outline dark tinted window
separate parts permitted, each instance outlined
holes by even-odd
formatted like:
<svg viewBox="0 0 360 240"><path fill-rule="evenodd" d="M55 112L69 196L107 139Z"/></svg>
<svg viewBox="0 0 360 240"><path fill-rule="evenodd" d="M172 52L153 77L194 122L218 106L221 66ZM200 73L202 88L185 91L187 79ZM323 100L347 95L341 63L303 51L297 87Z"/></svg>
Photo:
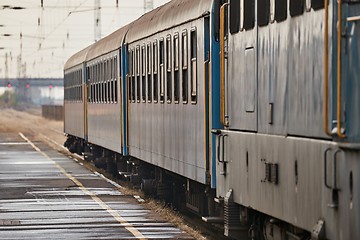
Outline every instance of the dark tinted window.
<svg viewBox="0 0 360 240"><path fill-rule="evenodd" d="M303 13L304 9L304 0L290 0L290 15L293 16L301 15Z"/></svg>
<svg viewBox="0 0 360 240"><path fill-rule="evenodd" d="M270 0L258 0L258 7L257 11L258 21L258 26L264 26L268 24L269 22L270 3Z"/></svg>
<svg viewBox="0 0 360 240"><path fill-rule="evenodd" d="M324 8L324 0L311 0L311 7L315 10L321 9Z"/></svg>
<svg viewBox="0 0 360 240"><path fill-rule="evenodd" d="M230 33L233 34L238 32L240 27L240 0L230 0Z"/></svg>
<svg viewBox="0 0 360 240"><path fill-rule="evenodd" d="M255 4L254 0L243 0L244 2L244 10L243 8L244 16L244 22L243 26L245 30L248 30L254 27L254 22L255 8Z"/></svg>
<svg viewBox="0 0 360 240"><path fill-rule="evenodd" d="M275 20L278 22L286 20L287 16L287 0L275 0Z"/></svg>

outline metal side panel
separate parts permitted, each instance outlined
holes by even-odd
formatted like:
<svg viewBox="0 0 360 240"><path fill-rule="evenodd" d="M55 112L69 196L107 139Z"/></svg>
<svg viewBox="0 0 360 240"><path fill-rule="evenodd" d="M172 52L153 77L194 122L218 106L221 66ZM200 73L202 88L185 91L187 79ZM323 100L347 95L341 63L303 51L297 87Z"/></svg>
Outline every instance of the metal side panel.
<svg viewBox="0 0 360 240"><path fill-rule="evenodd" d="M184 104L180 94L180 100L178 104L174 102L174 88L172 87L172 101L169 104L165 99L164 103L156 102L158 103L150 102L130 103L129 112L129 154L137 158L191 179L205 184L205 178L204 143L205 132L204 119L204 73L203 34L204 22L202 18L198 20L158 33L150 38L140 40L131 44L130 48L152 42L156 39L165 38L170 35L179 34L180 38L184 29L188 30L188 45L190 46L190 31L196 27L197 35L197 102L191 102L190 65L188 71L188 102ZM182 79L182 67L180 71L179 79ZM179 92L182 93L182 85L180 84ZM172 86L174 85L174 78L172 75ZM188 49L190 57L190 47Z"/></svg>
<svg viewBox="0 0 360 240"><path fill-rule="evenodd" d="M121 153L121 123L120 116L121 118L120 108L119 104L88 104L88 142L98 145L116 152Z"/></svg>
<svg viewBox="0 0 360 240"><path fill-rule="evenodd" d="M229 190L233 188L234 202L251 208L287 222L311 232L319 219L323 219L325 223L326 235L327 239L356 239L360 238L360 232L358 227L360 203L359 196L359 187L360 151L341 149L333 142L301 138L286 137L227 131L222 132L227 135L224 140L224 147L220 146L220 151L225 150L224 159L227 163L225 172L222 163L217 164L217 197L224 197ZM271 166L270 174L267 175L267 166ZM277 172L273 169L277 164ZM336 191L334 199L334 189L340 189Z"/></svg>
<svg viewBox="0 0 360 240"><path fill-rule="evenodd" d="M244 130L257 131L257 63L256 65L257 57L257 49L256 30L249 31L229 36L228 61L228 83L227 87L228 97L228 103L229 127L232 129L239 129Z"/></svg>
<svg viewBox="0 0 360 240"><path fill-rule="evenodd" d="M65 113L64 120L64 130L67 134L82 138L84 138L84 104L80 102L78 103L73 103L65 102L64 105L64 115Z"/></svg>

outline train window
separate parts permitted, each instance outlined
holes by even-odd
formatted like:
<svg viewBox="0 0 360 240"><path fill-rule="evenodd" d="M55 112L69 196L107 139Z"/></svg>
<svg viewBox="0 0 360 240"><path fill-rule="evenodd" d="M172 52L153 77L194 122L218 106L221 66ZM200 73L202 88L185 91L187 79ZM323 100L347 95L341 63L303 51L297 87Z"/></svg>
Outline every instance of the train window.
<svg viewBox="0 0 360 240"><path fill-rule="evenodd" d="M88 65L86 68L86 83L89 87L90 81L90 68ZM87 97L86 101L89 102L90 102L90 88L87 88Z"/></svg>
<svg viewBox="0 0 360 240"><path fill-rule="evenodd" d="M71 74L71 88L70 86L71 92L71 101L75 100L74 99L74 83L75 75L73 71Z"/></svg>
<svg viewBox="0 0 360 240"><path fill-rule="evenodd" d="M145 102L146 102L146 59L145 46L144 44L141 48L141 57L142 61L141 68L141 72L142 84L141 82L142 88L142 101Z"/></svg>
<svg viewBox="0 0 360 240"><path fill-rule="evenodd" d="M104 101L105 103L109 103L108 88L109 70L108 72L109 67L109 63L108 60L105 60L105 75L104 82L105 92Z"/></svg>
<svg viewBox="0 0 360 240"><path fill-rule="evenodd" d="M171 51L171 37L172 36L168 35L166 41L166 87L167 103L171 103L172 99L172 70Z"/></svg>
<svg viewBox="0 0 360 240"><path fill-rule="evenodd" d="M275 19L278 23L279 22L283 21L287 19L288 12L287 11L287 4L288 4L287 0L276 0L275 5Z"/></svg>
<svg viewBox="0 0 360 240"><path fill-rule="evenodd" d="M290 0L290 16L294 17L295 16L301 15L303 13L304 9L304 0Z"/></svg>
<svg viewBox="0 0 360 240"><path fill-rule="evenodd" d="M187 103L188 99L188 71L187 67L188 45L188 41L187 32L185 29L182 33L182 50L181 54L182 58L182 99L183 103Z"/></svg>
<svg viewBox="0 0 360 240"><path fill-rule="evenodd" d="M76 102L78 99L78 79L79 79L78 75L79 71L75 71L75 82L73 87L74 89L74 101Z"/></svg>
<svg viewBox="0 0 360 240"><path fill-rule="evenodd" d="M91 102L94 103L95 101L95 65L93 65L91 66L92 72L92 80L91 89L92 87L91 92Z"/></svg>
<svg viewBox="0 0 360 240"><path fill-rule="evenodd" d="M174 62L174 99L175 103L179 103L179 94L180 96L179 89L179 34L177 33L175 33L173 41Z"/></svg>
<svg viewBox="0 0 360 240"><path fill-rule="evenodd" d="M114 102L115 103L119 102L118 101L118 90L117 86L118 80L118 63L117 56L115 56L114 63L114 75L113 88L114 98L113 96ZM119 53L119 56L121 56L121 50ZM122 58L119 58L119 63L121 59ZM121 80L121 75L120 78ZM121 65L120 63L119 65Z"/></svg>
<svg viewBox="0 0 360 240"><path fill-rule="evenodd" d="M99 64L95 63L94 68L95 77L94 88L94 102L95 104L98 100L98 95L97 97L98 89L97 83L98 79L98 65Z"/></svg>
<svg viewBox="0 0 360 240"><path fill-rule="evenodd" d="M110 72L109 70L109 89L110 87L109 92L109 100L112 104L114 102L113 93L113 84L112 84L114 80L114 66L113 61L114 63L114 58L110 58L109 63L110 67L109 65Z"/></svg>
<svg viewBox="0 0 360 240"><path fill-rule="evenodd" d="M98 103L101 103L101 90L102 92L101 81L102 74L101 65L102 65L101 62L99 62L98 67Z"/></svg>
<svg viewBox="0 0 360 240"><path fill-rule="evenodd" d="M141 47L137 46L136 51L136 99L139 103L140 101L140 48Z"/></svg>
<svg viewBox="0 0 360 240"><path fill-rule="evenodd" d="M114 79L114 66L113 61L114 63L114 58L110 58L109 62L110 60L110 67L109 65L110 73L110 80Z"/></svg>
<svg viewBox="0 0 360 240"><path fill-rule="evenodd" d="M75 86L74 88L76 81L76 72L73 72L72 75L72 87L71 85L72 92L72 96L73 102L76 98L75 97L76 92L75 91Z"/></svg>
<svg viewBox="0 0 360 240"><path fill-rule="evenodd" d="M253 28L254 27L255 11L255 1L251 0L241 0L242 8L241 6L241 11L242 17L243 29L248 30Z"/></svg>
<svg viewBox="0 0 360 240"><path fill-rule="evenodd" d="M73 91L73 95L72 93L73 97L73 101L75 102L76 98L76 83L77 77L77 73L76 70L73 74L73 79L74 79L72 87Z"/></svg>
<svg viewBox="0 0 360 240"><path fill-rule="evenodd" d="M152 57L151 56L151 45L149 42L147 45L147 51L146 55L147 63L147 72L148 84L147 82L148 90L147 92L148 102L150 102L152 101L152 78L151 71L152 67L151 62Z"/></svg>
<svg viewBox="0 0 360 240"><path fill-rule="evenodd" d="M93 70L93 77L94 75L93 84L93 93L92 95L93 103L96 103L96 79L97 75L96 70L96 64L95 64L92 66Z"/></svg>
<svg viewBox="0 0 360 240"><path fill-rule="evenodd" d="M100 63L98 62L96 66L97 70L97 75L96 90L96 102L99 103L100 101Z"/></svg>
<svg viewBox="0 0 360 240"><path fill-rule="evenodd" d="M324 8L324 0L311 0L311 7L315 10L316 10ZM329 0L328 2L330 2Z"/></svg>
<svg viewBox="0 0 360 240"><path fill-rule="evenodd" d="M91 65L91 80L90 89L91 87L90 91L91 99L91 103L95 102L94 101L94 67L95 66Z"/></svg>
<svg viewBox="0 0 360 240"><path fill-rule="evenodd" d="M238 33L240 28L240 1L238 0L230 0L230 33L233 34Z"/></svg>
<svg viewBox="0 0 360 240"><path fill-rule="evenodd" d="M107 61L107 80L110 80L111 78L111 66L110 57Z"/></svg>
<svg viewBox="0 0 360 240"><path fill-rule="evenodd" d="M92 99L94 100L92 100L94 104L96 101L96 65L94 64L92 68L93 68L93 92Z"/></svg>
<svg viewBox="0 0 360 240"><path fill-rule="evenodd" d="M102 61L101 66L101 89L102 87L101 96L101 102L104 103L105 101L105 93L106 95L105 88L105 63L106 62Z"/></svg>
<svg viewBox="0 0 360 240"><path fill-rule="evenodd" d="M196 29L192 29L190 34L191 44L191 88L191 101L193 104L196 103L197 99L197 34Z"/></svg>
<svg viewBox="0 0 360 240"><path fill-rule="evenodd" d="M153 98L155 103L159 102L158 101L158 88L159 90L158 83L158 52L157 41L153 42L153 49L152 53L153 59L152 63L153 63Z"/></svg>
<svg viewBox="0 0 360 240"><path fill-rule="evenodd" d="M270 0L258 0L257 14L257 18L258 26L266 26L269 22L270 3L269 1Z"/></svg>
<svg viewBox="0 0 360 240"><path fill-rule="evenodd" d="M71 75L71 80L70 85L71 83L70 88L70 98L72 102L74 98L74 92L73 88L74 84L74 72L72 72Z"/></svg>
<svg viewBox="0 0 360 240"><path fill-rule="evenodd" d="M108 64L107 60L105 60L104 65L104 76L103 80L104 84L103 82L104 90L104 103L108 103L108 83L107 85L108 79Z"/></svg>
<svg viewBox="0 0 360 240"><path fill-rule="evenodd" d="M135 63L136 61L135 56L135 50L133 49L131 54L132 58L132 69L131 86L131 95L132 93L131 98L134 103L136 99L135 92L135 66L136 68Z"/></svg>
<svg viewBox="0 0 360 240"><path fill-rule="evenodd" d="M84 73L83 75L83 70L80 70L80 87L79 85L80 90L80 94L79 98L80 102L83 102L83 85L82 87L83 80L82 82L83 77Z"/></svg>
<svg viewBox="0 0 360 240"><path fill-rule="evenodd" d="M94 77L93 71L93 67L94 66L90 65L90 81L89 85L90 91L90 101L92 104L93 100L93 89L92 89Z"/></svg>
<svg viewBox="0 0 360 240"><path fill-rule="evenodd" d="M110 61L110 78L109 82L110 88L110 96L109 96L111 103L114 103L114 96L113 91L114 93L113 84L114 80L115 82L114 75L114 66L113 61L114 63L114 58L111 58Z"/></svg>
<svg viewBox="0 0 360 240"><path fill-rule="evenodd" d="M127 85L128 97L128 101L131 102L132 98L132 83L133 67L132 52L130 49L128 52L128 68L127 81L128 87Z"/></svg>
<svg viewBox="0 0 360 240"><path fill-rule="evenodd" d="M98 79L98 102L101 103L102 101L102 87L101 83L102 77L102 64L100 61L99 64L98 69L99 67L98 74L99 72Z"/></svg>
<svg viewBox="0 0 360 240"><path fill-rule="evenodd" d="M160 80L160 102L163 103L164 101L165 90L164 73L164 50L165 52L164 45L164 41L162 38L159 42L159 62L160 66L159 68L160 74L159 72Z"/></svg>
<svg viewBox="0 0 360 240"><path fill-rule="evenodd" d="M75 96L75 100L78 101L79 99L79 88L78 90L79 82L80 77L79 79L79 71L80 73L79 69L77 72L76 70L76 78L75 89L76 93Z"/></svg>

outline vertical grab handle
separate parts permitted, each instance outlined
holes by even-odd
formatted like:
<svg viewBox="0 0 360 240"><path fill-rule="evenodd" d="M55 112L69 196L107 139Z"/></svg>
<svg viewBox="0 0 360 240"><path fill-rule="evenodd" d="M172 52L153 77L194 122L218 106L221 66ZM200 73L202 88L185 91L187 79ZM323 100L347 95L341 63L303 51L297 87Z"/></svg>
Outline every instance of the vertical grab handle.
<svg viewBox="0 0 360 240"><path fill-rule="evenodd" d="M217 159L219 163L225 163L228 161L225 161L225 151L224 146L225 148L225 137L227 137L227 135L225 134L220 134L216 137L218 138L217 149Z"/></svg>
<svg viewBox="0 0 360 240"><path fill-rule="evenodd" d="M220 144L221 136L223 135L219 135L218 137L217 135L218 140L217 153L217 159L219 163L221 163L220 154Z"/></svg>
<svg viewBox="0 0 360 240"><path fill-rule="evenodd" d="M225 115L225 17L226 17L225 13L226 7L229 3L225 3L221 6L220 11L220 61L220 121L223 126L226 126Z"/></svg>
<svg viewBox="0 0 360 240"><path fill-rule="evenodd" d="M331 189L333 188L327 183L327 154L331 149L329 148L325 150L324 155L324 183L326 187L326 188Z"/></svg>

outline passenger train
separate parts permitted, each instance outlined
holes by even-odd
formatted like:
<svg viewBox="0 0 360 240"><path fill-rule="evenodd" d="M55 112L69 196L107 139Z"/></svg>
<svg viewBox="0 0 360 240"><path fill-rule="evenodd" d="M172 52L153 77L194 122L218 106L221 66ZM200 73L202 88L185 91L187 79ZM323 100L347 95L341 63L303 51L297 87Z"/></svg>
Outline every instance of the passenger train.
<svg viewBox="0 0 360 240"><path fill-rule="evenodd" d="M223 224L225 236L235 239L245 234L250 239L268 240L331 239L360 239L360 0L172 0L72 56L66 63L64 69L65 108L64 131L67 135L66 146L114 172L118 173L141 185L144 191L173 202L179 208L183 208L195 213L211 224Z"/></svg>

